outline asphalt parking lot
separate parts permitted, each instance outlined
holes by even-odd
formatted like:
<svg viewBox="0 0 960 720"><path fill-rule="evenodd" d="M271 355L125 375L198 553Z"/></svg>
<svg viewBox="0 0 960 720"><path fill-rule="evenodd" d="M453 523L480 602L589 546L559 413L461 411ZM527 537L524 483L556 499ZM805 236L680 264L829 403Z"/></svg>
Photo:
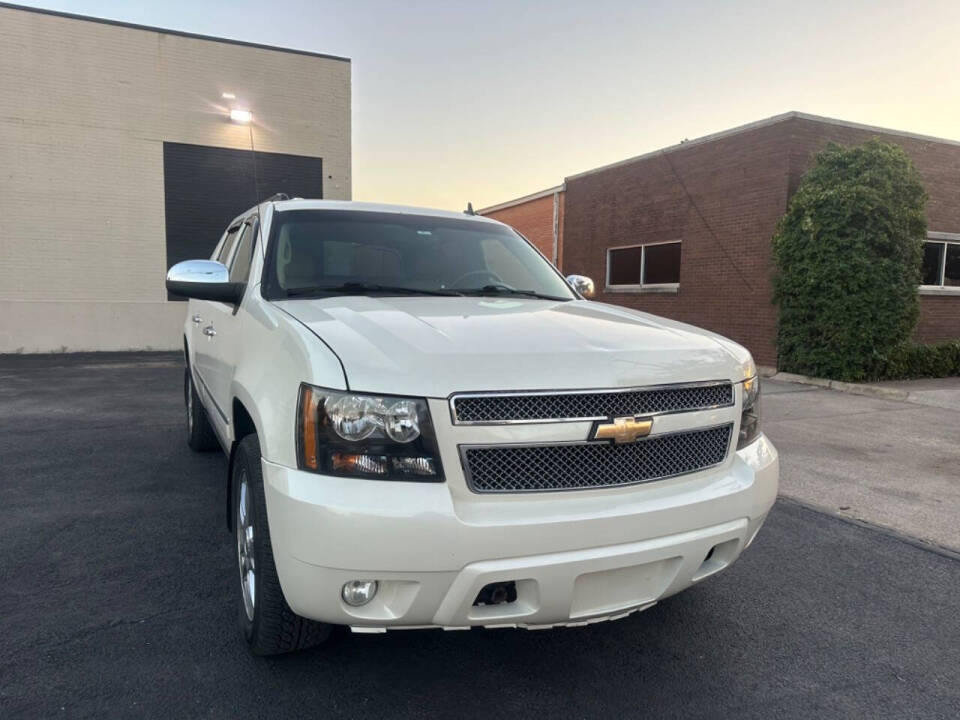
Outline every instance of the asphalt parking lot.
<svg viewBox="0 0 960 720"><path fill-rule="evenodd" d="M763 382L764 429L781 452L781 493L836 514L885 527L932 544L960 552L960 377L938 381L942 388L935 394L920 399L928 405L841 393L806 385L767 380Z"/></svg>
<svg viewBox="0 0 960 720"><path fill-rule="evenodd" d="M730 570L647 611L617 622L557 631L397 632L372 636L344 636L329 647L277 658L250 657L237 633L234 550L223 519L225 461L219 454L195 455L185 446L180 360L174 355L0 357L0 583L0 717L298 717L312 715L363 717L784 717L957 718L960 706L960 554L930 547L785 499L779 502L755 544ZM790 443L818 442L801 434Z"/></svg>

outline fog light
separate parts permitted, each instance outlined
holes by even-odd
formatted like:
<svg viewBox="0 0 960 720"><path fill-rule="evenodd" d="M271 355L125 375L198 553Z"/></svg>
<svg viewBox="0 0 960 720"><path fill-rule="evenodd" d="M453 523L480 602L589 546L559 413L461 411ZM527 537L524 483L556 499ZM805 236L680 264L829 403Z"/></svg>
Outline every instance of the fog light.
<svg viewBox="0 0 960 720"><path fill-rule="evenodd" d="M342 588L341 595L345 603L353 607L357 607L362 606L370 602L376 594L378 589L378 582L374 580L356 580L345 583Z"/></svg>

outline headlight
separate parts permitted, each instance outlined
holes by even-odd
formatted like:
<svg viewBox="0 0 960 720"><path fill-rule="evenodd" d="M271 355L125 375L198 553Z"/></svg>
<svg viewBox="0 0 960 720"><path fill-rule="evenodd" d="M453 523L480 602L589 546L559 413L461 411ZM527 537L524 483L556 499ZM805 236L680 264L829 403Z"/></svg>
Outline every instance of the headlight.
<svg viewBox="0 0 960 720"><path fill-rule="evenodd" d="M760 397L760 381L759 374L742 381L742 410L740 428L738 439L737 449L740 449L757 439L760 433L761 402Z"/></svg>
<svg viewBox="0 0 960 720"><path fill-rule="evenodd" d="M297 429L297 445L298 465L301 469L333 475L394 480L442 481L443 477L438 448L426 401L422 399L371 395L330 390L302 384L299 395Z"/></svg>

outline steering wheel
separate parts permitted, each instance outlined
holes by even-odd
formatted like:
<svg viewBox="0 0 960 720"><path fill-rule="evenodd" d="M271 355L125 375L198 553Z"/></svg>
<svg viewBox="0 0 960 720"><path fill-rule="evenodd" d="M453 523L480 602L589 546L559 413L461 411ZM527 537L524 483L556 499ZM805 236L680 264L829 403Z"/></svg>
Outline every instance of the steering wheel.
<svg viewBox="0 0 960 720"><path fill-rule="evenodd" d="M483 269L470 271L460 276L450 284L450 288L459 288L461 282L470 277L475 276L486 277L492 279L496 284L505 285L502 279L495 273L489 270Z"/></svg>

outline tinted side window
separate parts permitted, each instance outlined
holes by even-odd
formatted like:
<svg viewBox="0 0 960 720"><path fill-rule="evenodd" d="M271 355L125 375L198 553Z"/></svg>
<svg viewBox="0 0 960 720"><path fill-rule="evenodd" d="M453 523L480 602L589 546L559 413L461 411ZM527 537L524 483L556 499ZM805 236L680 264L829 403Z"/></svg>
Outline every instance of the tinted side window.
<svg viewBox="0 0 960 720"><path fill-rule="evenodd" d="M242 226L242 236L239 241L230 270L230 282L246 282L251 263L253 242L255 235L254 229L249 223Z"/></svg>

